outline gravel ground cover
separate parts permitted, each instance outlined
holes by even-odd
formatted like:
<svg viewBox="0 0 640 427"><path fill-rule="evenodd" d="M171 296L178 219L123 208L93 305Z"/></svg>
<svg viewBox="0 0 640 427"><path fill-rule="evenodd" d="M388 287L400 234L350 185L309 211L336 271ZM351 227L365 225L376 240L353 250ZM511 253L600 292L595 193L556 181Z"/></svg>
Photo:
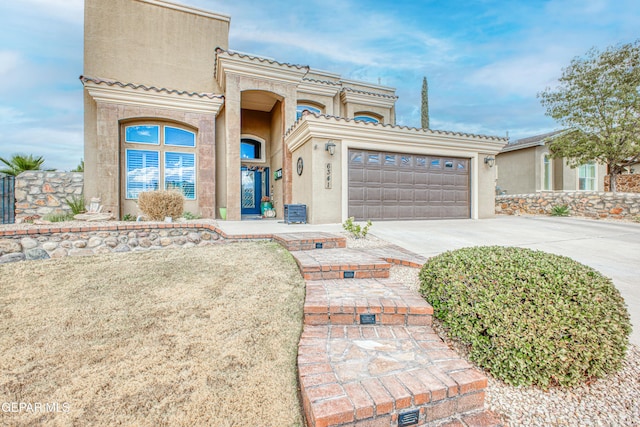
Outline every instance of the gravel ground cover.
<svg viewBox="0 0 640 427"><path fill-rule="evenodd" d="M634 427L640 426L640 348L630 344L621 370L602 379L570 389L553 388L546 390L534 387L513 387L489 376L486 401L486 408L498 413L507 425L514 427L527 426L545 427L550 426L576 427L589 426ZM392 265L390 277L403 283L417 292L419 288L419 269ZM468 351L464 345L450 339L439 321L434 318L434 329L445 341L453 349L468 360ZM380 238L371 242L376 247L380 247ZM366 247L366 240L357 243L362 247Z"/></svg>

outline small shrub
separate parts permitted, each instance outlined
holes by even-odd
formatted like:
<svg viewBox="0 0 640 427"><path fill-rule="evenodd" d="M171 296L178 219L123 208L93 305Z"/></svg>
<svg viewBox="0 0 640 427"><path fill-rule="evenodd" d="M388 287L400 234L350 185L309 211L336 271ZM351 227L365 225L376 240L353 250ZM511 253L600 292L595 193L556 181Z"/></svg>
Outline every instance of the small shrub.
<svg viewBox="0 0 640 427"><path fill-rule="evenodd" d="M545 388L556 385L573 386L592 378L599 377L619 369L624 358L631 328L628 312L621 296L610 280L592 269L568 258L529 249L508 247L474 247L445 253L431 259L423 267L420 273L421 293L433 306L436 317L442 320L449 334L468 344L470 348L470 358L497 378L513 385L537 385Z"/></svg>
<svg viewBox="0 0 640 427"><path fill-rule="evenodd" d="M349 217L343 224L343 228L348 232L355 238L357 239L361 238L365 238L368 233L369 229L372 225L371 219L367 221L364 227L359 224L354 223L355 217Z"/></svg>
<svg viewBox="0 0 640 427"><path fill-rule="evenodd" d="M69 221L74 219L74 215L70 213L52 213L44 216L43 219L50 222L60 222Z"/></svg>
<svg viewBox="0 0 640 427"><path fill-rule="evenodd" d="M566 205L557 205L552 207L551 211L551 215L554 216L558 216L565 217L569 216L570 211L568 206Z"/></svg>
<svg viewBox="0 0 640 427"><path fill-rule="evenodd" d="M149 219L155 221L161 221L168 217L177 218L182 215L184 207L184 198L182 194L176 191L164 191L161 190L157 191L139 193L138 206L141 212Z"/></svg>
<svg viewBox="0 0 640 427"><path fill-rule="evenodd" d="M128 213L123 216L122 221L136 221L136 217Z"/></svg>
<svg viewBox="0 0 640 427"><path fill-rule="evenodd" d="M188 220L202 219L202 216L198 214L194 214L190 212L186 211L182 214L182 217Z"/></svg>
<svg viewBox="0 0 640 427"><path fill-rule="evenodd" d="M79 197L74 195L71 199L67 198L64 200L67 205L71 210L74 215L80 214L86 212L85 201L83 194Z"/></svg>

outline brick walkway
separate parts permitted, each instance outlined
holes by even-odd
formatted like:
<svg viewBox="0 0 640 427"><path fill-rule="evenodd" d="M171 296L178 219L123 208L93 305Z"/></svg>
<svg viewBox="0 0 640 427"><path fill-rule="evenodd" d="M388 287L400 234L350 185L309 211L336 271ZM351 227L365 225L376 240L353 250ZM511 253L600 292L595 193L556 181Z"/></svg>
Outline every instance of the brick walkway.
<svg viewBox="0 0 640 427"><path fill-rule="evenodd" d="M362 250L344 249L345 244L325 233L316 237L322 240L323 248L317 247L310 233L300 236L292 234L274 235L274 239L285 246L297 249L292 252L306 281L307 292L304 309L304 328L298 348L298 368L304 411L308 427L357 427L447 426L452 427L477 426L501 426L498 418L483 409L487 378L451 350L430 327L433 310L420 296L403 285L387 278L391 263L420 267L425 259L397 247Z"/></svg>

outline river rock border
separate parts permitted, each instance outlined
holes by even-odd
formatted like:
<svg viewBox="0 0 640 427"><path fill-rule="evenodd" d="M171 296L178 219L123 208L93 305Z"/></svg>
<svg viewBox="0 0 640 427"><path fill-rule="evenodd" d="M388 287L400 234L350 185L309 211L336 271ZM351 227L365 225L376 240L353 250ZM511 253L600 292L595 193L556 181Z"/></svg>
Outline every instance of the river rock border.
<svg viewBox="0 0 640 427"><path fill-rule="evenodd" d="M130 225L119 224L115 225L45 226L36 226L24 229L12 229L0 230L0 264L26 260L38 260L71 256L85 256L109 253L120 253L136 251L155 250L166 248L185 248L210 245L222 241L228 237L213 224L187 224L141 223Z"/></svg>

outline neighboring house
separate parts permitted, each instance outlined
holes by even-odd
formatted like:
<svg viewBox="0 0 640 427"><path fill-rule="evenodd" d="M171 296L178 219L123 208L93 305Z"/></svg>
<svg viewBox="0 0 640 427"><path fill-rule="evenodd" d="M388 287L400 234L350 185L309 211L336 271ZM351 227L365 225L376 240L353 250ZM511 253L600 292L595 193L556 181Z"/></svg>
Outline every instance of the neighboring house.
<svg viewBox="0 0 640 427"><path fill-rule="evenodd" d="M227 219L238 220L259 214L261 197L269 196L280 219L286 204L306 204L309 223L338 223L353 215L357 219L387 219L476 218L494 216L495 171L483 159L494 156L507 141L503 138L395 126L395 89L384 86L346 79L331 73L228 50L230 17L161 0L85 0L84 75L80 77L85 89L85 197L101 197L104 208L118 216L138 213L136 201L140 192L166 188L178 189L186 196L185 210L213 218L220 208L226 208Z"/></svg>
<svg viewBox="0 0 640 427"><path fill-rule="evenodd" d="M560 158L552 159L549 154L548 143L563 131L557 131L518 140L505 146L496 157L498 191L507 194L526 194L544 191L604 191L604 178L606 174L606 166L592 162L582 165L577 168L571 168L566 163L566 159Z"/></svg>

